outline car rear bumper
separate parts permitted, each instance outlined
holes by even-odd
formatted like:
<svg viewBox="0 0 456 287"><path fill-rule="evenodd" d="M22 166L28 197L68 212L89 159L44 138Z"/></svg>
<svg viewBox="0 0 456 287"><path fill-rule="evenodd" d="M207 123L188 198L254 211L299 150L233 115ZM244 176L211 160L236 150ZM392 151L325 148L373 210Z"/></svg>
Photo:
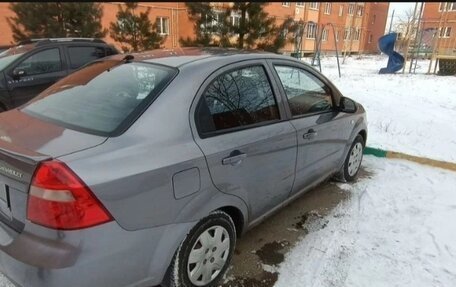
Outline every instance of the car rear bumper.
<svg viewBox="0 0 456 287"><path fill-rule="evenodd" d="M143 230L131 231L124 230L115 222L106 224L81 231L55 231L31 224L27 224L24 232L20 234L9 244L5 246L0 246L0 271L6 275L15 285L28 287L79 286L107 286L111 287L120 286L151 286L160 284L175 251L194 223L187 223L168 225ZM3 229L7 227L1 223ZM35 233L31 230L40 231Z"/></svg>

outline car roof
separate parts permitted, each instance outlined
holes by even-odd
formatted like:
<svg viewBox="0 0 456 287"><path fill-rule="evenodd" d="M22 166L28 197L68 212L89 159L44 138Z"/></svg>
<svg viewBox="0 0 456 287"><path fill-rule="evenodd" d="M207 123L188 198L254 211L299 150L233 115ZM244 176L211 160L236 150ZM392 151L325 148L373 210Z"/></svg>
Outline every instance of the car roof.
<svg viewBox="0 0 456 287"><path fill-rule="evenodd" d="M269 58L290 59L294 60L295 59L288 56L279 55L274 53L256 50L244 50L229 48L203 47L182 47L184 48L164 49L159 49L147 51L139 53L119 54L109 57L109 59L116 60L120 60L124 59L128 56L132 56L131 61L156 63L173 67L180 67L192 63L196 63L199 61L210 58L211 60L224 59L230 62L238 60Z"/></svg>

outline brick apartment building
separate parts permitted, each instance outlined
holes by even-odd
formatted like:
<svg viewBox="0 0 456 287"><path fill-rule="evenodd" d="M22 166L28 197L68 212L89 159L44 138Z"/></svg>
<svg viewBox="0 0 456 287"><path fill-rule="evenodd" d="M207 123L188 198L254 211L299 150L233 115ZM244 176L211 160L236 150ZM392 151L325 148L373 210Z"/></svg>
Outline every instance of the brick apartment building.
<svg viewBox="0 0 456 287"><path fill-rule="evenodd" d="M303 20L306 24L301 44L302 53L310 53L314 51L317 39L322 31L322 51L329 53L335 51L335 43L337 45L339 52L362 53L378 53L377 46L377 39L384 34L389 5L387 2L348 2L344 3L328 2L270 2L265 9L269 15L276 18L278 25L288 17L292 17L296 21ZM163 46L167 48L180 47L179 38L194 37L195 30L192 23L188 16L185 2L139 2L138 12L151 8L149 16L152 21L157 23L160 34L167 35ZM13 43L12 33L6 19L14 14L9 8L9 3L1 2L0 7L0 46L7 46ZM104 14L102 20L103 27L109 28L110 23L116 21L119 2L104 2L102 5ZM283 48L283 52L288 53L295 51L296 43L289 43ZM230 3L213 2L214 6L221 8ZM105 39L107 42L117 44L109 37L109 32ZM336 36L330 27L328 23L334 24ZM238 15L232 14L232 20L236 21Z"/></svg>
<svg viewBox="0 0 456 287"><path fill-rule="evenodd" d="M434 31L435 35L430 43L426 43L435 46L437 55L456 56L456 2L426 2L424 8L423 13L422 30L427 31Z"/></svg>

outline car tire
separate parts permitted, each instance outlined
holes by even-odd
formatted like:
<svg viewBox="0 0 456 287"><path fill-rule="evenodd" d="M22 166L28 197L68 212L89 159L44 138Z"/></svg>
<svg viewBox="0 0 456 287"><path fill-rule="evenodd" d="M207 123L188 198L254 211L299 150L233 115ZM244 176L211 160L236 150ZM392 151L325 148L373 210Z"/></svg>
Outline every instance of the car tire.
<svg viewBox="0 0 456 287"><path fill-rule="evenodd" d="M230 263L234 251L236 240L236 231L235 226L230 216L226 213L222 211L216 211L201 220L194 226L180 245L174 256L166 274L162 286L171 287L192 287L196 286L203 287L208 287L217 286L217 282L223 277ZM193 259L189 259L192 254Z"/></svg>
<svg viewBox="0 0 456 287"><path fill-rule="evenodd" d="M345 159L342 167L336 178L341 181L346 182L353 182L356 178L358 174L361 164L363 156L364 146L364 140L361 135L357 135L351 146L347 155Z"/></svg>

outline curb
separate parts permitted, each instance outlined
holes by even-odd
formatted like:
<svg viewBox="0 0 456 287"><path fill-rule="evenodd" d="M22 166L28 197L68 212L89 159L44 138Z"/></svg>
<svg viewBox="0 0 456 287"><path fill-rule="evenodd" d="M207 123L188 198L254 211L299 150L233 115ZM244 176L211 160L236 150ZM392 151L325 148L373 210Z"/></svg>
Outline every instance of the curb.
<svg viewBox="0 0 456 287"><path fill-rule="evenodd" d="M430 159L428 158L415 156L393 151L389 151L371 147L365 147L364 152L365 155L372 155L377 157L390 158L403 159L422 164L445 169L453 171L456 171L456 163L442 161Z"/></svg>

